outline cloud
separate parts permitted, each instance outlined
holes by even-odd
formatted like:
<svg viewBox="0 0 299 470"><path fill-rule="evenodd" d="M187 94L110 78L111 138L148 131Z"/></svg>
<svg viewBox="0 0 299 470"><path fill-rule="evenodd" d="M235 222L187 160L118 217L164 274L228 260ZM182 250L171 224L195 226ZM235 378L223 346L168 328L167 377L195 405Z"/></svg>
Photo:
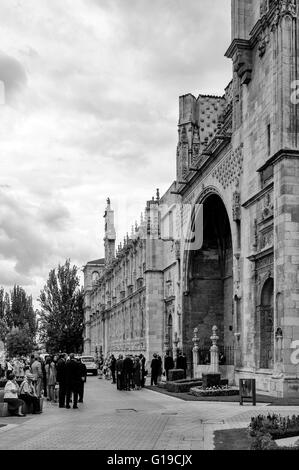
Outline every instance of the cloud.
<svg viewBox="0 0 299 470"><path fill-rule="evenodd" d="M0 81L3 82L4 86L5 99L8 104L23 90L26 85L27 81L27 76L25 70L23 66L18 60L11 56L7 55L0 51Z"/></svg>
<svg viewBox="0 0 299 470"><path fill-rule="evenodd" d="M120 242L159 186L162 194L175 179L178 109L178 97L188 92L222 94L231 77L231 64L223 55L230 41L230 0L125 0L38 0L1 0L0 74L9 98L8 106L0 106L0 284L23 282L35 296L46 282L48 271L69 257L80 266L89 260L103 257L103 215L106 199L110 195L116 213L117 234Z"/></svg>

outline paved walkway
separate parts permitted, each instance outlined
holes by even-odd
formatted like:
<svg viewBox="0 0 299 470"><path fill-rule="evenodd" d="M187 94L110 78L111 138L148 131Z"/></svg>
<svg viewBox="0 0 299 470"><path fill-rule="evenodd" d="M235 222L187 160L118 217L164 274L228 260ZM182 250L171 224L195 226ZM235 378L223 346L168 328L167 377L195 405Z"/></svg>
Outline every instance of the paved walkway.
<svg viewBox="0 0 299 470"><path fill-rule="evenodd" d="M278 412L284 415L299 414L299 407L269 407L265 404L254 407L250 404L240 407L238 403L202 402L187 402L145 389L140 391L120 392L110 382L94 377L88 377L85 392L85 404L79 404L79 410L58 409L58 405L45 402L43 414L35 416L30 415L26 418L0 418L0 424L9 424L0 430L0 450L61 450L170 450L193 450L214 449L213 432L217 429L223 429L247 427L252 416L261 413Z"/></svg>

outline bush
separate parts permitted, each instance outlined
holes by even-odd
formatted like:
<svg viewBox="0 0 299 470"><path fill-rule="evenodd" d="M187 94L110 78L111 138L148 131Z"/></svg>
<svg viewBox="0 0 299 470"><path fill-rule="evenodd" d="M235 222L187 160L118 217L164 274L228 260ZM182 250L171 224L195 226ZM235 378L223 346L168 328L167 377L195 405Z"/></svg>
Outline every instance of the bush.
<svg viewBox="0 0 299 470"><path fill-rule="evenodd" d="M263 415L259 415L252 418L249 428L250 435L253 437L259 432L265 434L269 433L274 439L279 438L284 438L299 435L299 416L285 417L275 414L268 414L267 416Z"/></svg>
<svg viewBox="0 0 299 470"><path fill-rule="evenodd" d="M299 446L287 447L279 447L273 439L285 438L299 435L299 416L285 417L274 414L268 414L267 416L261 415L251 418L251 422L248 429L249 436L252 437L252 443L251 450L299 450Z"/></svg>
<svg viewBox="0 0 299 470"><path fill-rule="evenodd" d="M237 389L232 388L226 385L224 386L217 387L217 386L205 388L201 387L192 388L190 391L193 395L201 397L218 396L232 396L239 395L239 390Z"/></svg>

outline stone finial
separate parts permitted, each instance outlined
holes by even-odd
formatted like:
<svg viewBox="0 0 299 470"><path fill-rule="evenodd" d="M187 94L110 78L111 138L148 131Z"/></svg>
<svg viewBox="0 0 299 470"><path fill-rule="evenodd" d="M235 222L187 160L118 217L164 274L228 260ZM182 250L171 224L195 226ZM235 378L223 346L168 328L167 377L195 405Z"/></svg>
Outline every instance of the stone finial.
<svg viewBox="0 0 299 470"><path fill-rule="evenodd" d="M199 342L200 340L198 336L198 330L199 332L198 328L195 328L194 331L194 337L192 339L194 345L193 350L194 351L198 351L199 346Z"/></svg>
<svg viewBox="0 0 299 470"><path fill-rule="evenodd" d="M217 326L213 326L212 331L213 334L210 338L212 342L212 345L210 349L210 364L211 362L210 369L210 373L214 374L218 374L219 372L219 358L217 342L219 338L217 334L218 329Z"/></svg>
<svg viewBox="0 0 299 470"><path fill-rule="evenodd" d="M159 201L160 201L160 192L158 187L156 194L156 200Z"/></svg>
<svg viewBox="0 0 299 470"><path fill-rule="evenodd" d="M212 336L210 338L212 341L213 345L216 345L219 338L217 335L218 327L214 325L212 329Z"/></svg>

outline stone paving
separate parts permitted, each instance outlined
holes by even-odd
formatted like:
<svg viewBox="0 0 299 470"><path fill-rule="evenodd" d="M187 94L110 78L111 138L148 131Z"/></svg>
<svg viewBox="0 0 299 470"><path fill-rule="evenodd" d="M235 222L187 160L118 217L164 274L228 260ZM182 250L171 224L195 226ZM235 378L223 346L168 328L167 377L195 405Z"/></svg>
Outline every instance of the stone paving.
<svg viewBox="0 0 299 470"><path fill-rule="evenodd" d="M201 450L214 448L213 435L214 430L247 427L252 416L261 413L278 412L284 415L299 413L299 407L269 407L265 403L254 408L248 403L241 408L238 403L204 402L188 402L148 390L120 392L108 381L94 377L88 377L85 392L85 404L79 404L79 410L59 409L57 404L45 403L43 414L24 418L0 418L0 424L9 424L0 430L0 450L115 450Z"/></svg>

